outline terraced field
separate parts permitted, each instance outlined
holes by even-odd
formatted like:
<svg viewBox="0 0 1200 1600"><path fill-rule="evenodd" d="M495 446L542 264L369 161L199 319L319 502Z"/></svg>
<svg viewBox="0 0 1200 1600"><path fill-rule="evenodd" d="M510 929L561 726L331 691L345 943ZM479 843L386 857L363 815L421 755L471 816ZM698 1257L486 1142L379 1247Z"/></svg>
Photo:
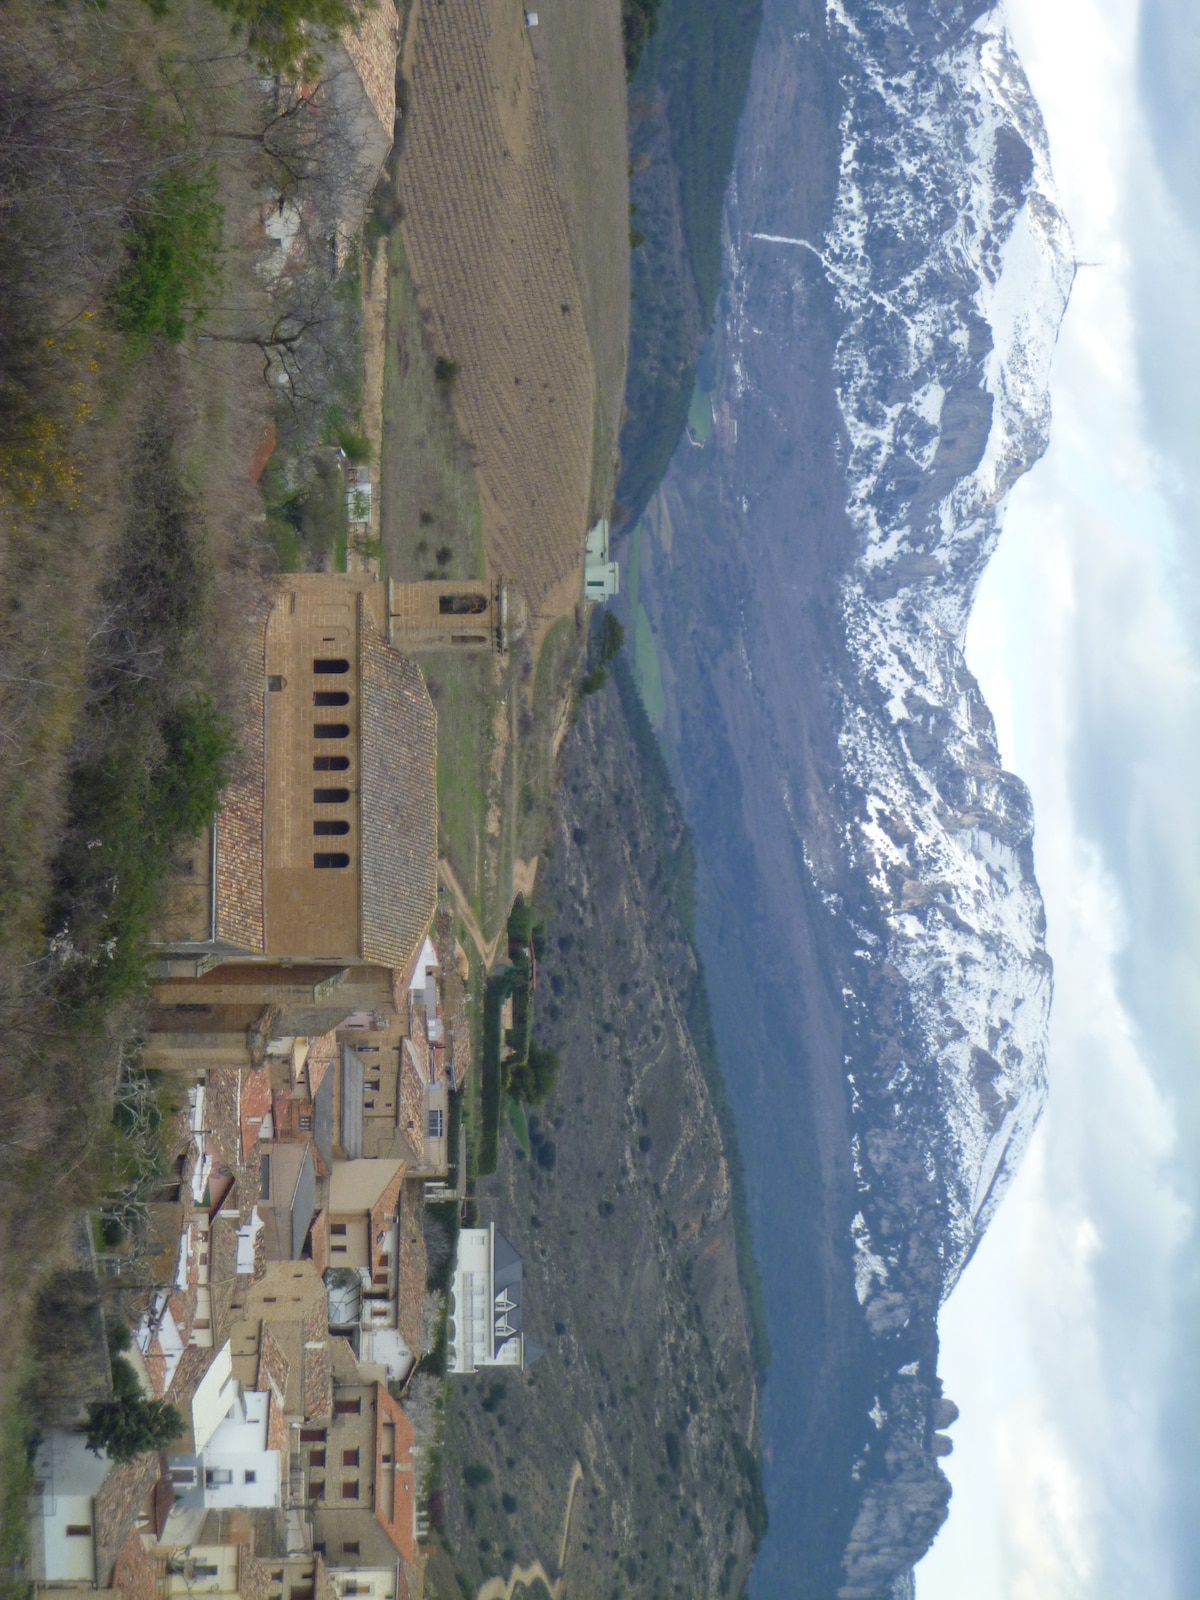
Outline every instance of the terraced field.
<svg viewBox="0 0 1200 1600"><path fill-rule="evenodd" d="M514 585L524 599L536 647L556 618L571 610L579 595L592 466L595 371L566 223L555 185L543 105L519 0L416 0L403 69L411 88L397 177L405 246L432 344L439 356L456 365L452 403L470 446L478 478L488 567Z"/></svg>

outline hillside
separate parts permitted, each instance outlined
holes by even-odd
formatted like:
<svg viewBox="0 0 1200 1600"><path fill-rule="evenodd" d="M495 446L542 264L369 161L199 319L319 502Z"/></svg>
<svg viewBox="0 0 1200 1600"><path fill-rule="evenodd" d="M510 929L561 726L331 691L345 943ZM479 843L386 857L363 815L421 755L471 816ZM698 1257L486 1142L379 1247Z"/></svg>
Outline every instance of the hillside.
<svg viewBox="0 0 1200 1600"><path fill-rule="evenodd" d="M495 1221L525 1257L526 1336L546 1345L546 1355L526 1373L450 1380L443 1476L444 1523L428 1593L451 1600L454 1570L467 1590L537 1559L554 1578L574 1462L582 1467L565 1547L564 1589L579 1595L739 1594L762 1523L757 1470L757 1398L750 1328L738 1276L732 1183L714 1107L687 1020L697 989L696 958L675 912L673 859L684 840L677 810L647 768L613 687L587 702L566 742L552 853L539 880L538 901L548 918L536 996L538 1036L561 1053L563 1065L556 1094L529 1117L527 1156L515 1122L504 1134L499 1174L478 1186L479 1217Z"/></svg>
<svg viewBox="0 0 1200 1600"><path fill-rule="evenodd" d="M404 244L431 341L476 469L488 570L512 583L523 599L537 640L578 599L582 550L591 494L596 375L578 274L557 189L539 81L519 4L465 0L457 6L419 5L411 21L403 66L408 89L397 175Z"/></svg>

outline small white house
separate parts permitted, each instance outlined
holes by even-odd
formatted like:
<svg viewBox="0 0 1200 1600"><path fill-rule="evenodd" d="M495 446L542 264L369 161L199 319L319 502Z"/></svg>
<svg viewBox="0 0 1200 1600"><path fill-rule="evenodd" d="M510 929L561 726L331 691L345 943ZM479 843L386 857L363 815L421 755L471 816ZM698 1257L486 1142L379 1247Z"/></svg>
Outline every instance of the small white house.
<svg viewBox="0 0 1200 1600"><path fill-rule="evenodd" d="M107 1455L90 1452L83 1434L55 1429L45 1434L34 1461L35 1481L32 1533L33 1575L36 1581L66 1583L95 1584L96 1574L94 1499L112 1467Z"/></svg>
<svg viewBox="0 0 1200 1600"><path fill-rule="evenodd" d="M176 1508L184 1512L206 1509L250 1509L281 1505L281 1465L279 1451L268 1447L270 1394L244 1390L232 1371L231 1343L225 1342L194 1393L191 1410L192 1452L168 1456L169 1467L176 1494Z"/></svg>
<svg viewBox="0 0 1200 1600"><path fill-rule="evenodd" d="M585 600L602 602L619 593L619 564L609 559L609 540L610 526L607 519L600 519L587 534L585 545Z"/></svg>

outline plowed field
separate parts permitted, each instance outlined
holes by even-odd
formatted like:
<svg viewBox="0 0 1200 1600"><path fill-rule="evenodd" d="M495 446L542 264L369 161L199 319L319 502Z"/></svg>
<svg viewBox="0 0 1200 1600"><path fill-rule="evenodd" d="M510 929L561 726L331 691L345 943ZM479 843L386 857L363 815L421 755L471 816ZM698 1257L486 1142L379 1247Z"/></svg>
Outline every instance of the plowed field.
<svg viewBox="0 0 1200 1600"><path fill-rule="evenodd" d="M411 87L397 177L405 246L435 351L458 365L452 391L455 412L472 450L482 503L484 540L489 568L512 583L523 596L536 641L579 597L592 461L595 373L568 233L555 185L543 106L520 3L510 0L416 0L403 69Z"/></svg>

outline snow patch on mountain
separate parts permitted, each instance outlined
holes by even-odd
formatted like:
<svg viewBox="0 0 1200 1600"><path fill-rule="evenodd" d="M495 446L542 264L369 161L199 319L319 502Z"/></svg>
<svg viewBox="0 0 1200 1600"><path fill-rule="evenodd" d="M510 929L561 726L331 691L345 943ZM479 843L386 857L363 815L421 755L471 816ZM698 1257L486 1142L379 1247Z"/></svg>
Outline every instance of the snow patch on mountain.
<svg viewBox="0 0 1200 1600"><path fill-rule="evenodd" d="M998 1203L1032 1133L1045 1099L1045 1045L1052 985L1041 900L1032 869L1032 809L1024 786L1001 767L992 719L963 658L963 639L979 576L995 546L1003 497L1046 448L1049 425L1048 370L1075 268L1069 231L1057 204L1041 117L997 9L954 34L913 33L909 7L872 0L830 0L829 17L856 72L845 77L839 193L822 254L845 321L836 356L837 393L848 440L848 510L862 544L843 591L844 620L858 678L846 685L841 746L852 814L851 855L870 885L889 936L872 958L899 973L908 990L907 1061L889 1082L896 1117L920 1143L944 1187L948 1227L943 1294L948 1293ZM852 1229L860 1297L883 1281L862 1212ZM939 1117L929 1120L926 1099L912 1091L934 1071Z"/></svg>

